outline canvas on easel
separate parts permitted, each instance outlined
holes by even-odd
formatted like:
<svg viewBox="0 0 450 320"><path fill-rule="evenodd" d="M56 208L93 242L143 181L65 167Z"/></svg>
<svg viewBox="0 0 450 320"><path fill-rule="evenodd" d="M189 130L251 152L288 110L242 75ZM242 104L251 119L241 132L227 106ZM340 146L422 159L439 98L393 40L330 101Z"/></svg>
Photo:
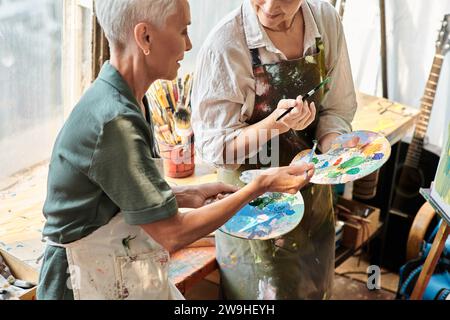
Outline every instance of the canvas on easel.
<svg viewBox="0 0 450 320"><path fill-rule="evenodd" d="M436 234L433 242L418 278L411 296L411 300L418 300L422 298L437 265L445 246L446 241L450 234L450 124L447 130L445 143L443 147L439 163L434 182L431 188L431 192L425 189L421 189L421 193L436 211L438 215L442 217L443 220Z"/></svg>
<svg viewBox="0 0 450 320"><path fill-rule="evenodd" d="M443 147L437 171L434 182L431 189L431 197L442 210L445 215L450 219L450 126L449 124L446 136L446 141Z"/></svg>

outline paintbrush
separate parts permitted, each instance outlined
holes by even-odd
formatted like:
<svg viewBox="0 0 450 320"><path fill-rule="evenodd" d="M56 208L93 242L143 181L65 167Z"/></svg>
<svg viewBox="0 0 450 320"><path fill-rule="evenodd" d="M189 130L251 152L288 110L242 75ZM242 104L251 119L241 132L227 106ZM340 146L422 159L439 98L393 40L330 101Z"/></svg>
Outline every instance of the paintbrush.
<svg viewBox="0 0 450 320"><path fill-rule="evenodd" d="M166 82L162 82L162 87L165 93L166 99L171 110L173 112L175 111L175 107L176 107L175 101L173 93L169 87L168 83Z"/></svg>
<svg viewBox="0 0 450 320"><path fill-rule="evenodd" d="M328 77L324 80L318 85L313 89L303 96L302 100L303 102L314 94L321 88L331 80L331 79L332 78ZM279 121L294 109L294 107L290 107L281 115L275 120L278 121Z"/></svg>
<svg viewBox="0 0 450 320"><path fill-rule="evenodd" d="M172 89L174 101L175 107L177 106L177 102L179 99L179 94L178 89L177 80L172 80L174 81L171 81L170 85Z"/></svg>
<svg viewBox="0 0 450 320"><path fill-rule="evenodd" d="M163 125L165 126L161 126L160 129L161 134L164 136L165 140L169 142L170 145L176 145L177 143L175 138L173 137L172 132L170 129L169 125Z"/></svg>
<svg viewBox="0 0 450 320"><path fill-rule="evenodd" d="M318 141L317 140L313 140L314 145L307 157L306 163L308 163L308 164L312 162L314 156L318 145ZM306 171L305 173L305 177L306 179L308 175L308 171Z"/></svg>
<svg viewBox="0 0 450 320"><path fill-rule="evenodd" d="M184 94L184 88L182 83L182 79L180 78L178 78L177 83L178 98L177 101L178 104L182 104L182 102Z"/></svg>
<svg viewBox="0 0 450 320"><path fill-rule="evenodd" d="M168 142L165 137L162 133L159 126L155 126L155 133L157 137L157 139L161 142L167 142L165 143L169 144L169 140Z"/></svg>
<svg viewBox="0 0 450 320"><path fill-rule="evenodd" d="M192 77L188 74L187 82L185 84L185 100L184 105L185 109L190 109L190 98L192 90Z"/></svg>
<svg viewBox="0 0 450 320"><path fill-rule="evenodd" d="M148 96L150 104L153 122L155 123L155 131L158 139L170 145L176 145L181 143L185 144L189 142L189 138L193 133L190 121L191 117L190 106L190 97L192 85L192 75L186 74L183 79L181 78L171 81L158 80L153 83L148 92Z"/></svg>
<svg viewBox="0 0 450 320"><path fill-rule="evenodd" d="M175 130L177 134L181 137L182 143L183 145L188 144L189 140L189 138L192 134L193 133L191 125L191 116L190 112L186 109L182 107L179 107L175 113L174 116L175 126Z"/></svg>
<svg viewBox="0 0 450 320"><path fill-rule="evenodd" d="M311 163L311 162L313 158L318 145L318 141L317 140L313 140L313 145L314 143L313 147L308 155L308 158L307 163Z"/></svg>

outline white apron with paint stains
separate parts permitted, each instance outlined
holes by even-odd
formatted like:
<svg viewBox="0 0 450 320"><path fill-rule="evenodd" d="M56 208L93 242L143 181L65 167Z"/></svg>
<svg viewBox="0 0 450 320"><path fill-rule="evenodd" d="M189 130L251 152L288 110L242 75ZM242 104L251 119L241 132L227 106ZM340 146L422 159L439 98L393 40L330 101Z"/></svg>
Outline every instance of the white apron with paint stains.
<svg viewBox="0 0 450 320"><path fill-rule="evenodd" d="M154 300L185 299L168 277L168 270L170 258L169 253L146 233L140 226L133 226L126 223L122 214L118 213L109 223L101 227L89 235L77 241L63 245L47 240L47 244L65 248L69 265L70 279L70 285L73 291L75 300L90 300L97 299L102 300L129 299Z"/></svg>

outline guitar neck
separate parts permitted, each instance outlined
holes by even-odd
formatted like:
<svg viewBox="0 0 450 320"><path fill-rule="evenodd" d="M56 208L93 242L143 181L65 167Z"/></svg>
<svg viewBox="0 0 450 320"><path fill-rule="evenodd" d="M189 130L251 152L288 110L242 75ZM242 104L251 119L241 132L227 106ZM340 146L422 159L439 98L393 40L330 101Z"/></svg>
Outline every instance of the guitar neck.
<svg viewBox="0 0 450 320"><path fill-rule="evenodd" d="M430 73L422 100L421 101L421 105L419 117L417 121L412 141L408 149L405 164L410 167L417 168L419 167L420 158L428 126L437 87L444 58L442 55L436 54L434 58Z"/></svg>

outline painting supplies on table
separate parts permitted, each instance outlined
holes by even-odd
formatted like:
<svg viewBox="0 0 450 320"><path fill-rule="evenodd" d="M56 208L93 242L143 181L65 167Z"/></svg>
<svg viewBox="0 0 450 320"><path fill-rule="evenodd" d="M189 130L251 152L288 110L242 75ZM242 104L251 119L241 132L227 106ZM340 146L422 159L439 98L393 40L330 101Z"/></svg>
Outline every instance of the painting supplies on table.
<svg viewBox="0 0 450 320"><path fill-rule="evenodd" d="M306 94L305 94L302 99L303 103L307 99L313 95L325 85L331 81L331 79L332 78L328 77L324 80L318 85ZM277 118L276 121L279 121L292 111L294 108L295 107L291 107L287 109L286 110L286 111Z"/></svg>
<svg viewBox="0 0 450 320"><path fill-rule="evenodd" d="M159 147L159 151L164 163L164 171L166 176L174 178L182 178L190 176L194 173L195 167L193 135L193 131L191 125L191 103L190 101L192 86L193 75L188 74L183 77L172 81L158 80L153 83L149 90L147 95L151 109L151 115L154 125L154 131Z"/></svg>
<svg viewBox="0 0 450 320"><path fill-rule="evenodd" d="M147 94L150 106L151 115L155 128L155 133L159 142L174 146L188 143L192 132L190 120L191 116L191 107L190 100L193 76L188 74L182 78L172 81L158 80L153 83Z"/></svg>
<svg viewBox="0 0 450 320"><path fill-rule="evenodd" d="M19 287L13 285L10 281L6 279L2 276L0 276L0 300L18 300L21 295L25 293L26 290Z"/></svg>
<svg viewBox="0 0 450 320"><path fill-rule="evenodd" d="M0 256L0 276L4 277L2 278L4 279L11 284L15 283L15 279L12 274L9 268L6 263L3 259L1 255Z"/></svg>
<svg viewBox="0 0 450 320"><path fill-rule="evenodd" d="M35 284L25 281L17 279L13 276L10 269L0 254L0 300L18 300L20 296L26 292L26 290L30 289L35 286Z"/></svg>

